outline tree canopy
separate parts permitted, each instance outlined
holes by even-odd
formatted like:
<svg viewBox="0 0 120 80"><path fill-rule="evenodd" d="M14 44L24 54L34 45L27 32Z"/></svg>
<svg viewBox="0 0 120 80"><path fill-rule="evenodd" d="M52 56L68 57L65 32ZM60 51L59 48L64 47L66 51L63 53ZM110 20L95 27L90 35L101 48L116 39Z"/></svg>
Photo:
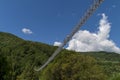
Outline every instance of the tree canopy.
<svg viewBox="0 0 120 80"><path fill-rule="evenodd" d="M36 42L24 40L12 34L8 33L0 32L0 79L3 80L46 80L105 80L106 79L106 75L110 77L114 74L119 74L120 70L120 54L113 53L99 52L79 52L79 53L72 51L65 50L63 49L59 55L42 71L38 72L34 71L34 67L39 67L44 64L47 60L52 54L56 49L57 47L50 45L38 42Z"/></svg>

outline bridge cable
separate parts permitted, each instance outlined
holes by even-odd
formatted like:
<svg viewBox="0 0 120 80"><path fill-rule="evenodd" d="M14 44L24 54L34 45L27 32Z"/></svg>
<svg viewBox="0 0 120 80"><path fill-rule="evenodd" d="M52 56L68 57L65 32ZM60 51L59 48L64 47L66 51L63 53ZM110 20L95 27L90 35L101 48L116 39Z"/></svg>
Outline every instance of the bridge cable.
<svg viewBox="0 0 120 80"><path fill-rule="evenodd" d="M44 65L43 65L39 68L38 69L34 68L35 71L39 71L46 67L55 57L63 48L71 39L74 35L75 33L79 31L80 27L82 27L83 23L84 25L85 23L88 19L100 5L104 0L98 0L94 1L93 5L89 8L83 17L82 17L80 21L75 27L70 34L71 35L67 35L67 36L64 40L63 42L52 55L47 61L47 63L46 61Z"/></svg>

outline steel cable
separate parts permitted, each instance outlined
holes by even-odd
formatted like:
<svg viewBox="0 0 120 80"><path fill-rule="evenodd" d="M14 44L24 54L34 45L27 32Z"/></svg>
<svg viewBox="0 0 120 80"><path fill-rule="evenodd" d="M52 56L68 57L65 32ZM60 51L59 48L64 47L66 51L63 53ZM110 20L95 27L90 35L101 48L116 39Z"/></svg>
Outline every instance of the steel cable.
<svg viewBox="0 0 120 80"><path fill-rule="evenodd" d="M49 64L55 57L62 49L71 39L74 35L75 33L79 31L80 27L82 27L83 23L84 25L85 23L88 19L100 5L104 0L96 0L93 4L87 11L84 16L83 16L78 24L78 25L75 26L75 27L70 34L71 35L67 35L67 36L64 40L63 42L58 48L47 61L46 63L39 68L37 70L35 67L35 71L40 71L41 70Z"/></svg>

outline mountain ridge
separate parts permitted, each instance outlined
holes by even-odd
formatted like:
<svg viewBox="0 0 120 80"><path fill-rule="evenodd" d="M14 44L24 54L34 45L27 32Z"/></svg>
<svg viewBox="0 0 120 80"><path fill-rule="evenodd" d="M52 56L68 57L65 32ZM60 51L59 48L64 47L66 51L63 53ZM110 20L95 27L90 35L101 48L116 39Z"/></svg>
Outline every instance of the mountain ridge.
<svg viewBox="0 0 120 80"><path fill-rule="evenodd" d="M40 77L40 73L34 71L34 67L39 67L43 65L53 53L57 48L57 47L43 43L39 42L36 42L25 40L14 35L10 33L0 32L0 55L4 57L5 61L8 65L10 69L8 71L9 75L7 76L10 77L7 79L11 78L11 80L17 80L15 79L22 80L24 79L29 80L39 80L38 78ZM102 52L79 52L69 51L65 49L63 49L50 64L58 64L62 59L65 60L66 60L66 55L69 58L70 55L72 55L78 58L77 56L83 55L83 57L86 56L90 56L96 59L97 63L98 64L103 67L106 74L108 74L108 76L110 76L114 73L119 73L120 71L120 58L119 60L120 54L106 52L100 51ZM42 71L44 72L47 68L46 68ZM3 64L3 61L1 61L1 64ZM50 66L49 64L48 67ZM11 77L8 76L13 76ZM3 67L5 67L4 65ZM45 80L44 78L43 80Z"/></svg>

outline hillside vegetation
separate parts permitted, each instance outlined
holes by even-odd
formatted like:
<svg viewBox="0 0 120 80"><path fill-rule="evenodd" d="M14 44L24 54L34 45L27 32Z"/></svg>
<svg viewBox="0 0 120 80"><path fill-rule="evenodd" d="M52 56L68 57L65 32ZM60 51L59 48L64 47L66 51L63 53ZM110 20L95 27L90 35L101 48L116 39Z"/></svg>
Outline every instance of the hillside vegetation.
<svg viewBox="0 0 120 80"><path fill-rule="evenodd" d="M120 80L120 75L119 77L120 71L120 54L104 52L82 52L78 53L73 51L62 50L60 54L45 68L42 71L38 72L34 71L35 66L36 67L39 67L44 64L47 60L52 54L56 49L58 47L56 47L46 44L38 42L28 41L22 39L12 34L8 33L0 32L0 75L0 79L3 80L117 80L119 79Z"/></svg>

